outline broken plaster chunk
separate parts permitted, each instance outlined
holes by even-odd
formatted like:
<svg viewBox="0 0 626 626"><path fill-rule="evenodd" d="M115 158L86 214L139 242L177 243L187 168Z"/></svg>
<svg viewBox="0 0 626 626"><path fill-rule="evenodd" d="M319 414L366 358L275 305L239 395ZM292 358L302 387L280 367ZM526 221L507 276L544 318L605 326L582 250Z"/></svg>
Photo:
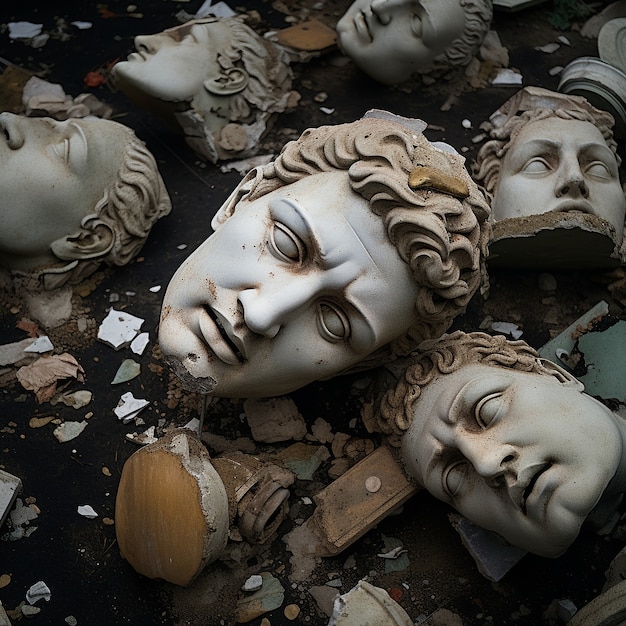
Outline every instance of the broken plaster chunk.
<svg viewBox="0 0 626 626"><path fill-rule="evenodd" d="M257 442L270 443L292 440L301 440L307 434L307 428L304 419L298 410L294 401L290 398L272 398L268 399L245 399L243 406L253 437Z"/></svg>
<svg viewBox="0 0 626 626"><path fill-rule="evenodd" d="M0 470L0 527L3 524L16 500L17 495L22 487L22 483L20 479L5 471Z"/></svg>
<svg viewBox="0 0 626 626"><path fill-rule="evenodd" d="M361 579L356 586L347 593L336 598L333 613L327 626L378 626L383 623L387 626L412 626L413 623L406 611L383 589Z"/></svg>
<svg viewBox="0 0 626 626"><path fill-rule="evenodd" d="M43 599L48 602L51 597L51 592L49 588L44 581L40 580L31 586L28 590L26 594L26 599L29 604L32 605L36 604L39 600Z"/></svg>
<svg viewBox="0 0 626 626"><path fill-rule="evenodd" d="M89 519L94 519L98 517L98 515L91 505L78 505L77 510L78 514Z"/></svg>
<svg viewBox="0 0 626 626"><path fill-rule="evenodd" d="M126 392L121 397L116 408L114 410L115 415L124 423L128 423L138 415L149 403L149 401L144 399L138 399L133 396L132 392Z"/></svg>
<svg viewBox="0 0 626 626"><path fill-rule="evenodd" d="M547 54L551 54L555 52L560 48L560 44L555 42L554 42L541 46L537 46L536 45L535 50L543 52Z"/></svg>
<svg viewBox="0 0 626 626"><path fill-rule="evenodd" d="M131 441L139 445L147 445L155 442L159 439L155 436L155 426L153 425L143 432L141 433L130 433L126 434L126 438Z"/></svg>
<svg viewBox="0 0 626 626"><path fill-rule="evenodd" d="M48 336L42 336L37 338L28 346L24 348L24 352L31 353L43 353L52 351L54 347Z"/></svg>
<svg viewBox="0 0 626 626"><path fill-rule="evenodd" d="M522 336L523 332L518 326L519 325L509 322L492 322L491 329L496 332L511 336L513 339L517 340Z"/></svg>
<svg viewBox="0 0 626 626"><path fill-rule="evenodd" d="M43 29L43 24L38 24L26 21L20 21L16 22L8 22L9 32L9 39L30 39L40 35Z"/></svg>
<svg viewBox="0 0 626 626"><path fill-rule="evenodd" d="M67 421L53 429L53 434L60 443L64 443L72 440L78 437L83 432L87 425L87 421L76 422L78 421Z"/></svg>
<svg viewBox="0 0 626 626"><path fill-rule="evenodd" d="M522 85L523 78L521 74L514 70L507 68L500 68L497 72L496 77L490 82L494 86L518 86Z"/></svg>
<svg viewBox="0 0 626 626"><path fill-rule="evenodd" d="M97 339L117 350L130 344L138 334L144 321L143 319L122 311L111 308L107 316L100 325L98 332Z"/></svg>
<svg viewBox="0 0 626 626"><path fill-rule="evenodd" d="M24 359L27 358L26 349L32 345L37 340L29 337L20 341L7 344L0 345L0 366L13 365L17 364ZM31 361L34 357L30 357Z"/></svg>
<svg viewBox="0 0 626 626"><path fill-rule="evenodd" d="M137 335L132 341L130 345L132 352L138 355L142 355L146 347L149 342L149 332L144 332Z"/></svg>
<svg viewBox="0 0 626 626"><path fill-rule="evenodd" d="M251 575L244 583L241 590L248 592L253 592L258 590L262 587L263 583L263 579L261 575L255 574L257 575Z"/></svg>
<svg viewBox="0 0 626 626"><path fill-rule="evenodd" d="M78 409L82 408L90 403L93 396L92 392L88 390L79 390L74 392L58 394L51 399L50 402L53 406L60 403L73 408Z"/></svg>

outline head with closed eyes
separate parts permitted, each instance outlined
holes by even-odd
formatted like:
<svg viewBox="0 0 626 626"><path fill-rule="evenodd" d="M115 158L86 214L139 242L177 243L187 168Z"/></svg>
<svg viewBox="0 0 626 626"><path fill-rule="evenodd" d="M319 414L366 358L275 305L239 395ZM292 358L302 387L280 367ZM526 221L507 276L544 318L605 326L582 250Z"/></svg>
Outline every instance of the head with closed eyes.
<svg viewBox="0 0 626 626"><path fill-rule="evenodd" d="M366 116L357 122L306 130L298 140L288 143L274 162L250 171L211 222L215 231L181 266L169 284L163 303L159 336L162 351L177 373L195 389L204 380L214 395L245 397L281 395L317 380L385 362L410 351L423 339L441 335L464 309L481 282L487 234L488 206L465 170L462 156L433 146L419 131L393 120Z"/></svg>
<svg viewBox="0 0 626 626"><path fill-rule="evenodd" d="M136 52L131 53L126 61L118 62L113 69L113 78L117 86L140 104L169 115L184 112L194 113L191 117L183 114L185 132L199 140L203 137L217 151L241 152L243 147L229 146L220 140L220 131L229 124L236 124L240 127L259 125L266 122L271 115L285 110L291 87L290 59L285 51L247 26L240 17L222 18L206 17L154 34L136 36L135 41ZM202 128L192 131L189 122L197 118ZM220 158L228 158L225 154L220 154Z"/></svg>
<svg viewBox="0 0 626 626"><path fill-rule="evenodd" d="M455 67L465 67L476 56L489 29L493 9L491 0L355 0L337 24L337 29L339 44L344 53L352 59L359 68L375 80L384 84L396 84L409 80L414 74L447 71Z"/></svg>
<svg viewBox="0 0 626 626"><path fill-rule="evenodd" d="M157 219L169 212L171 205L153 156L129 128L116 122L95 118L73 119L61 122L48 118L31 118L4 113L0 114L0 154L3 165L0 171L2 230L0 234L0 265L6 269L29 273L48 269L68 274L67 278L85 276L85 266L94 270L102 262L112 265L125 265L138 253Z"/></svg>
<svg viewBox="0 0 626 626"><path fill-rule="evenodd" d="M543 556L558 556L574 541L583 523L600 502L622 493L625 486L622 466L625 440L623 421L601 403L583 392L583 385L559 366L540 358L524 341L510 341L501 336L456 332L435 341L423 342L394 388L383 396L376 414L379 429L388 435L390 443L398 448L408 474L438 498L446 502L475 524L496 532L515 545Z"/></svg>
<svg viewBox="0 0 626 626"><path fill-rule="evenodd" d="M550 213L576 212L598 216L612 225L619 243L623 239L626 198L619 177L620 160L612 131L614 120L610 113L594 108L584 97L559 94L531 86L519 92L503 105L490 119L490 138L479 151L474 169L475 178L492 198L493 220L498 220Z"/></svg>

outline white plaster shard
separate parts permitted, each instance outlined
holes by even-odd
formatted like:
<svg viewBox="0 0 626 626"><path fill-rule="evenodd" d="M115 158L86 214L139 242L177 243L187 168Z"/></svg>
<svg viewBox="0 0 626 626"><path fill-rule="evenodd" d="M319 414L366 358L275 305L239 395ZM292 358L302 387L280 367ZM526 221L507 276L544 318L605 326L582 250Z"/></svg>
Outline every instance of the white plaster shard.
<svg viewBox="0 0 626 626"><path fill-rule="evenodd" d="M97 338L117 350L130 344L138 334L144 321L143 319L128 313L111 308L108 314L99 327Z"/></svg>
<svg viewBox="0 0 626 626"><path fill-rule="evenodd" d="M36 604L39 600L44 599L45 601L49 601L51 597L51 591L44 581L40 580L31 586L28 590L26 594L26 598L27 602L31 605Z"/></svg>
<svg viewBox="0 0 626 626"><path fill-rule="evenodd" d="M94 519L98 517L98 513L95 511L91 505L78 505L77 510L78 514L89 519Z"/></svg>
<svg viewBox="0 0 626 626"><path fill-rule="evenodd" d="M149 404L149 400L135 398L131 392L127 392L122 395L118 404L114 411L115 415L124 423L128 423L142 411Z"/></svg>

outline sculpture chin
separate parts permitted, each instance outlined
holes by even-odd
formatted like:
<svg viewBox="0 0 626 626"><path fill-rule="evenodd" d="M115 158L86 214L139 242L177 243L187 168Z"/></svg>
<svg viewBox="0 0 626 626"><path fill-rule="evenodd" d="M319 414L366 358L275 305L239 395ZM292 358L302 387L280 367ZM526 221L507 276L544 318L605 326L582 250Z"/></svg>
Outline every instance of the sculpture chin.
<svg viewBox="0 0 626 626"><path fill-rule="evenodd" d="M209 376L203 377L196 377L188 370L181 360L173 356L163 358L167 365L181 382L184 389L191 392L206 394L210 394L214 391L218 384L216 380Z"/></svg>

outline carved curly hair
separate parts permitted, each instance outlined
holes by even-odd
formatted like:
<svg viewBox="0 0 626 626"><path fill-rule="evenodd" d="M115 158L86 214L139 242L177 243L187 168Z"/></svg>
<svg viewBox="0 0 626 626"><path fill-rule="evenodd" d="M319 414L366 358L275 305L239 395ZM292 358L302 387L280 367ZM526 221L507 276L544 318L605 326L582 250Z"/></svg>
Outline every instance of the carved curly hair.
<svg viewBox="0 0 626 626"><path fill-rule="evenodd" d="M561 382L565 382L565 375L559 370L548 367L535 350L522 340L509 340L502 335L493 336L480 332L466 333L462 331L457 331L437 339L423 342L411 357L410 362L395 387L384 394L374 412L374 418L377 430L387 435L392 446L399 446L402 434L409 428L415 414L415 407L423 388L440 375L451 374L470 364L480 364L540 374L554 377Z"/></svg>

